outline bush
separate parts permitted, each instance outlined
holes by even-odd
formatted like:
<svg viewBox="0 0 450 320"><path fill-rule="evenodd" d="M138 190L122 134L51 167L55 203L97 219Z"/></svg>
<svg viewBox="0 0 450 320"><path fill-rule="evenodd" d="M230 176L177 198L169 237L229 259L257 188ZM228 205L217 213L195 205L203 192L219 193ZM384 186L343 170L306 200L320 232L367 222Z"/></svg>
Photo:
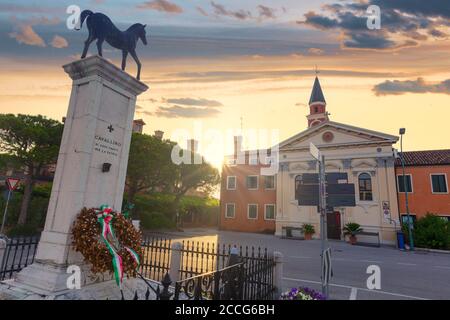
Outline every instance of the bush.
<svg viewBox="0 0 450 320"><path fill-rule="evenodd" d="M176 209L174 205L175 196L171 194L157 193L152 194L137 194L135 198L133 213L133 217L137 217L142 220L147 218L148 224L144 229L158 229L153 224L159 225L161 222L165 228L175 226ZM204 198L193 196L183 196L180 201L178 210L182 220L193 217L195 225L208 226L216 226L219 214L219 203L217 199ZM153 213L157 215L157 218L152 217ZM165 218L158 218L159 214Z"/></svg>
<svg viewBox="0 0 450 320"><path fill-rule="evenodd" d="M9 229L7 232L8 237L27 236L32 236L37 235L39 234L41 230L35 225L29 224L25 224L27 225L17 225Z"/></svg>
<svg viewBox="0 0 450 320"><path fill-rule="evenodd" d="M414 242L417 247L421 247L435 249L450 249L450 222L447 221L436 215L428 213L426 216L417 220L414 226L413 233ZM407 230L407 226L404 224L405 229ZM408 234L406 231L406 236Z"/></svg>
<svg viewBox="0 0 450 320"><path fill-rule="evenodd" d="M175 228L175 222L167 217L165 214L157 212L149 213L151 212L145 212L147 213L143 213L140 215L141 223L141 228L145 230L164 229L171 229Z"/></svg>

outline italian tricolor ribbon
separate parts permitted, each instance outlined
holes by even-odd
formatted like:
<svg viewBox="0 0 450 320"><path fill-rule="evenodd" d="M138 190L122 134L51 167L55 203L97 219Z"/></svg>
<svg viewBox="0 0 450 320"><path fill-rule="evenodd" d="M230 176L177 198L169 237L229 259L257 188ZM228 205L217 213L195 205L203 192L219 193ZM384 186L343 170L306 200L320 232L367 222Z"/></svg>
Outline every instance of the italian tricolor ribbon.
<svg viewBox="0 0 450 320"><path fill-rule="evenodd" d="M114 217L112 213L113 209L106 205L102 205L97 216L102 229L101 235L102 239L109 251L112 257L112 261L115 279L117 285L122 289L123 275L123 266L122 257L118 254L117 250L120 248L120 244L115 235L114 230L112 225L112 221ZM138 268L140 264L139 256L133 249L123 246L136 262ZM109 235L113 243L112 245L108 238Z"/></svg>

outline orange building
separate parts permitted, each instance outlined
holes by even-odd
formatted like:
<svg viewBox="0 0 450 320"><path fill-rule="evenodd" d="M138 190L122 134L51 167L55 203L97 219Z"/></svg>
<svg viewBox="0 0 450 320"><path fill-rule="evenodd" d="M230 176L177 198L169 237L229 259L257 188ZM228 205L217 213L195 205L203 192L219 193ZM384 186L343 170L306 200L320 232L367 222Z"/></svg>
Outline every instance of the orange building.
<svg viewBox="0 0 450 320"><path fill-rule="evenodd" d="M235 149L234 156L228 157L222 169L221 198L221 211L219 224L221 229L248 232L271 233L275 233L276 205L276 180L275 176L265 176L261 175L261 168L269 166L262 164L251 156L252 152L246 151L241 153L243 163L238 163L238 154L240 151L240 137L235 137L234 142Z"/></svg>
<svg viewBox="0 0 450 320"><path fill-rule="evenodd" d="M396 161L396 170L398 199L399 211L403 222L407 221L406 215L405 190L408 194L409 210L413 220L423 217L428 213L432 213L446 218L450 220L450 197L448 179L450 176L450 150L436 150L432 151L424 151L404 152L405 170L406 185L403 180L403 172L401 162L401 153Z"/></svg>

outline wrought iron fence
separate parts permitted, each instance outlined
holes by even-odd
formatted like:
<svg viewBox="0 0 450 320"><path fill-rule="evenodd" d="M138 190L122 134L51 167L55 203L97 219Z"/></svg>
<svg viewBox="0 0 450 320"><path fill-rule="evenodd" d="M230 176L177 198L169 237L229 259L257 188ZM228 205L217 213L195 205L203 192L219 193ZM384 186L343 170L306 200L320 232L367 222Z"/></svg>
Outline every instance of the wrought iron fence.
<svg viewBox="0 0 450 320"><path fill-rule="evenodd" d="M171 248L171 239L155 238L151 238L149 237L144 239L142 244L143 252L143 257L141 263L141 268L140 273L146 278L158 281L161 281L166 273L169 271L170 264Z"/></svg>
<svg viewBox="0 0 450 320"><path fill-rule="evenodd" d="M237 250L240 258L244 264L243 289L243 294L242 298L246 300L273 300L274 286L273 282L274 278L273 274L275 263L273 256L268 253L267 248L248 246L237 246L199 242L187 241L182 241L182 252L180 270L180 279L183 280L198 275L226 268L228 265L228 260L232 249Z"/></svg>
<svg viewBox="0 0 450 320"><path fill-rule="evenodd" d="M190 300L201 300L205 299L214 300L239 300L243 299L243 283L245 271L245 263L241 262L216 271L201 274L182 280L175 282L174 300L180 300L180 294L183 294L185 299Z"/></svg>
<svg viewBox="0 0 450 320"><path fill-rule="evenodd" d="M3 260L0 256L0 281L3 280L12 278L15 274L30 264L33 263L37 249L37 244L38 246L40 236L33 236L31 237L22 237L12 238L8 239L3 257Z"/></svg>

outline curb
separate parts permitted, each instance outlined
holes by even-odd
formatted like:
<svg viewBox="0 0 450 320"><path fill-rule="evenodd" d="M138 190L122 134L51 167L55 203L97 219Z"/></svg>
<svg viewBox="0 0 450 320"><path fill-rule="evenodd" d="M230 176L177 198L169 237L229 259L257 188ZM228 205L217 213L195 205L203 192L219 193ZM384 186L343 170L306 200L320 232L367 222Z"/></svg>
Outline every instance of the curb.
<svg viewBox="0 0 450 320"><path fill-rule="evenodd" d="M417 248L416 246L415 250L418 251L428 252L433 253L450 254L450 250L443 250L435 249L421 248Z"/></svg>

